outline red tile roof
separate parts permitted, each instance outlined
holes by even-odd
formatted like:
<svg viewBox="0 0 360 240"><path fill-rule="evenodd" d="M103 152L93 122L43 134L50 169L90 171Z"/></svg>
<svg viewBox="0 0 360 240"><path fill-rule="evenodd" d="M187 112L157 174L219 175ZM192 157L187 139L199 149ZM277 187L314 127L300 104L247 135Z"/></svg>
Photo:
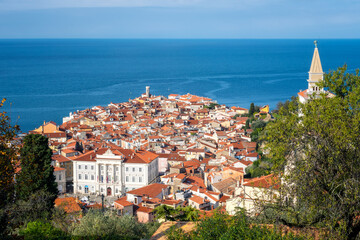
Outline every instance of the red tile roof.
<svg viewBox="0 0 360 240"><path fill-rule="evenodd" d="M124 207L134 205L133 203L127 201L127 197L126 196L124 197L117 199L119 200L114 201L114 204L116 204L120 205Z"/></svg>
<svg viewBox="0 0 360 240"><path fill-rule="evenodd" d="M72 161L68 158L61 155L52 155L52 160L56 161L60 163L64 162L68 162Z"/></svg>
<svg viewBox="0 0 360 240"><path fill-rule="evenodd" d="M262 188L270 188L279 189L280 187L280 182L279 178L273 175L274 174L269 174L271 175L263 176L259 177L250 179L245 183L242 185L246 186Z"/></svg>
<svg viewBox="0 0 360 240"><path fill-rule="evenodd" d="M162 191L162 189L164 189L168 188L168 186L163 184L155 183L152 184L141 188L139 188L128 192L126 193L131 194L139 196L143 196L145 195L151 198L154 198L158 196Z"/></svg>
<svg viewBox="0 0 360 240"><path fill-rule="evenodd" d="M190 198L188 199L199 204L203 204L204 203L209 202L209 201L205 199L195 195L194 195Z"/></svg>
<svg viewBox="0 0 360 240"><path fill-rule="evenodd" d="M60 207L64 209L66 213L80 212L81 210L80 206L79 205L74 197L68 197L66 198L59 198L55 199L55 205L56 207Z"/></svg>

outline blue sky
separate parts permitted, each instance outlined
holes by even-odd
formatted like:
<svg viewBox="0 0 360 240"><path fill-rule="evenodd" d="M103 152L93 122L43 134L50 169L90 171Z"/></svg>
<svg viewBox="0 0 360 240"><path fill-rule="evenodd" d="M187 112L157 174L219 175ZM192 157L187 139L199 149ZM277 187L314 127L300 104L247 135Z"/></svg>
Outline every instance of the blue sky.
<svg viewBox="0 0 360 240"><path fill-rule="evenodd" d="M355 0L217 0L0 0L0 38L313 38L360 38L360 1Z"/></svg>

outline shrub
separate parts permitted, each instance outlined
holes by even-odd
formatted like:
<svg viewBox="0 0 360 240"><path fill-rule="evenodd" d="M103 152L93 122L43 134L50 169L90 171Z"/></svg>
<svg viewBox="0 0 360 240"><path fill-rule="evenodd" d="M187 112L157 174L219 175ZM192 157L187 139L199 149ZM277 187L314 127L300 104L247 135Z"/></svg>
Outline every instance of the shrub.
<svg viewBox="0 0 360 240"><path fill-rule="evenodd" d="M37 221L29 222L26 226L26 228L22 229L19 231L19 235L24 237L25 240L32 240L32 239L36 240L57 239L70 239L65 233L60 230L53 227L50 222L46 222L41 220L35 220Z"/></svg>

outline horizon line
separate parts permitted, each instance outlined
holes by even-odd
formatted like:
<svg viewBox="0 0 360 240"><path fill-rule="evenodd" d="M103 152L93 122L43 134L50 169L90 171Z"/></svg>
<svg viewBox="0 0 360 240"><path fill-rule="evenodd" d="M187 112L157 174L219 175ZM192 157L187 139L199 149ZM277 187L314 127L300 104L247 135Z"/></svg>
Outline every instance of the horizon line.
<svg viewBox="0 0 360 240"><path fill-rule="evenodd" d="M16 38L1 38L0 36L0 40L315 40L319 39L324 40L360 40L360 38L320 38L322 37L314 38L280 38L189 38L183 37L185 38L178 37L180 38L176 38L168 37L170 38L147 37L141 38L113 37L115 38L109 37L110 38L104 37L50 37L44 37Z"/></svg>

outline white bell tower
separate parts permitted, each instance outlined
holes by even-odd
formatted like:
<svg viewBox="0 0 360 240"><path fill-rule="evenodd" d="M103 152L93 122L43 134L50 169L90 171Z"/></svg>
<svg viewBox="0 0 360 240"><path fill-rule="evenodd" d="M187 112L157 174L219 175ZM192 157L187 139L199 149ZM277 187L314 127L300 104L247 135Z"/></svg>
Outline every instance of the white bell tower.
<svg viewBox="0 0 360 240"><path fill-rule="evenodd" d="M150 96L150 86L146 86L146 97L149 98Z"/></svg>
<svg viewBox="0 0 360 240"><path fill-rule="evenodd" d="M311 65L309 73L308 86L308 95L309 95L315 92L315 93L319 93L323 91L317 84L318 83L322 81L323 81L323 77L324 73L323 72L321 63L319 53L317 46L317 41L314 41L315 47L314 51Z"/></svg>

